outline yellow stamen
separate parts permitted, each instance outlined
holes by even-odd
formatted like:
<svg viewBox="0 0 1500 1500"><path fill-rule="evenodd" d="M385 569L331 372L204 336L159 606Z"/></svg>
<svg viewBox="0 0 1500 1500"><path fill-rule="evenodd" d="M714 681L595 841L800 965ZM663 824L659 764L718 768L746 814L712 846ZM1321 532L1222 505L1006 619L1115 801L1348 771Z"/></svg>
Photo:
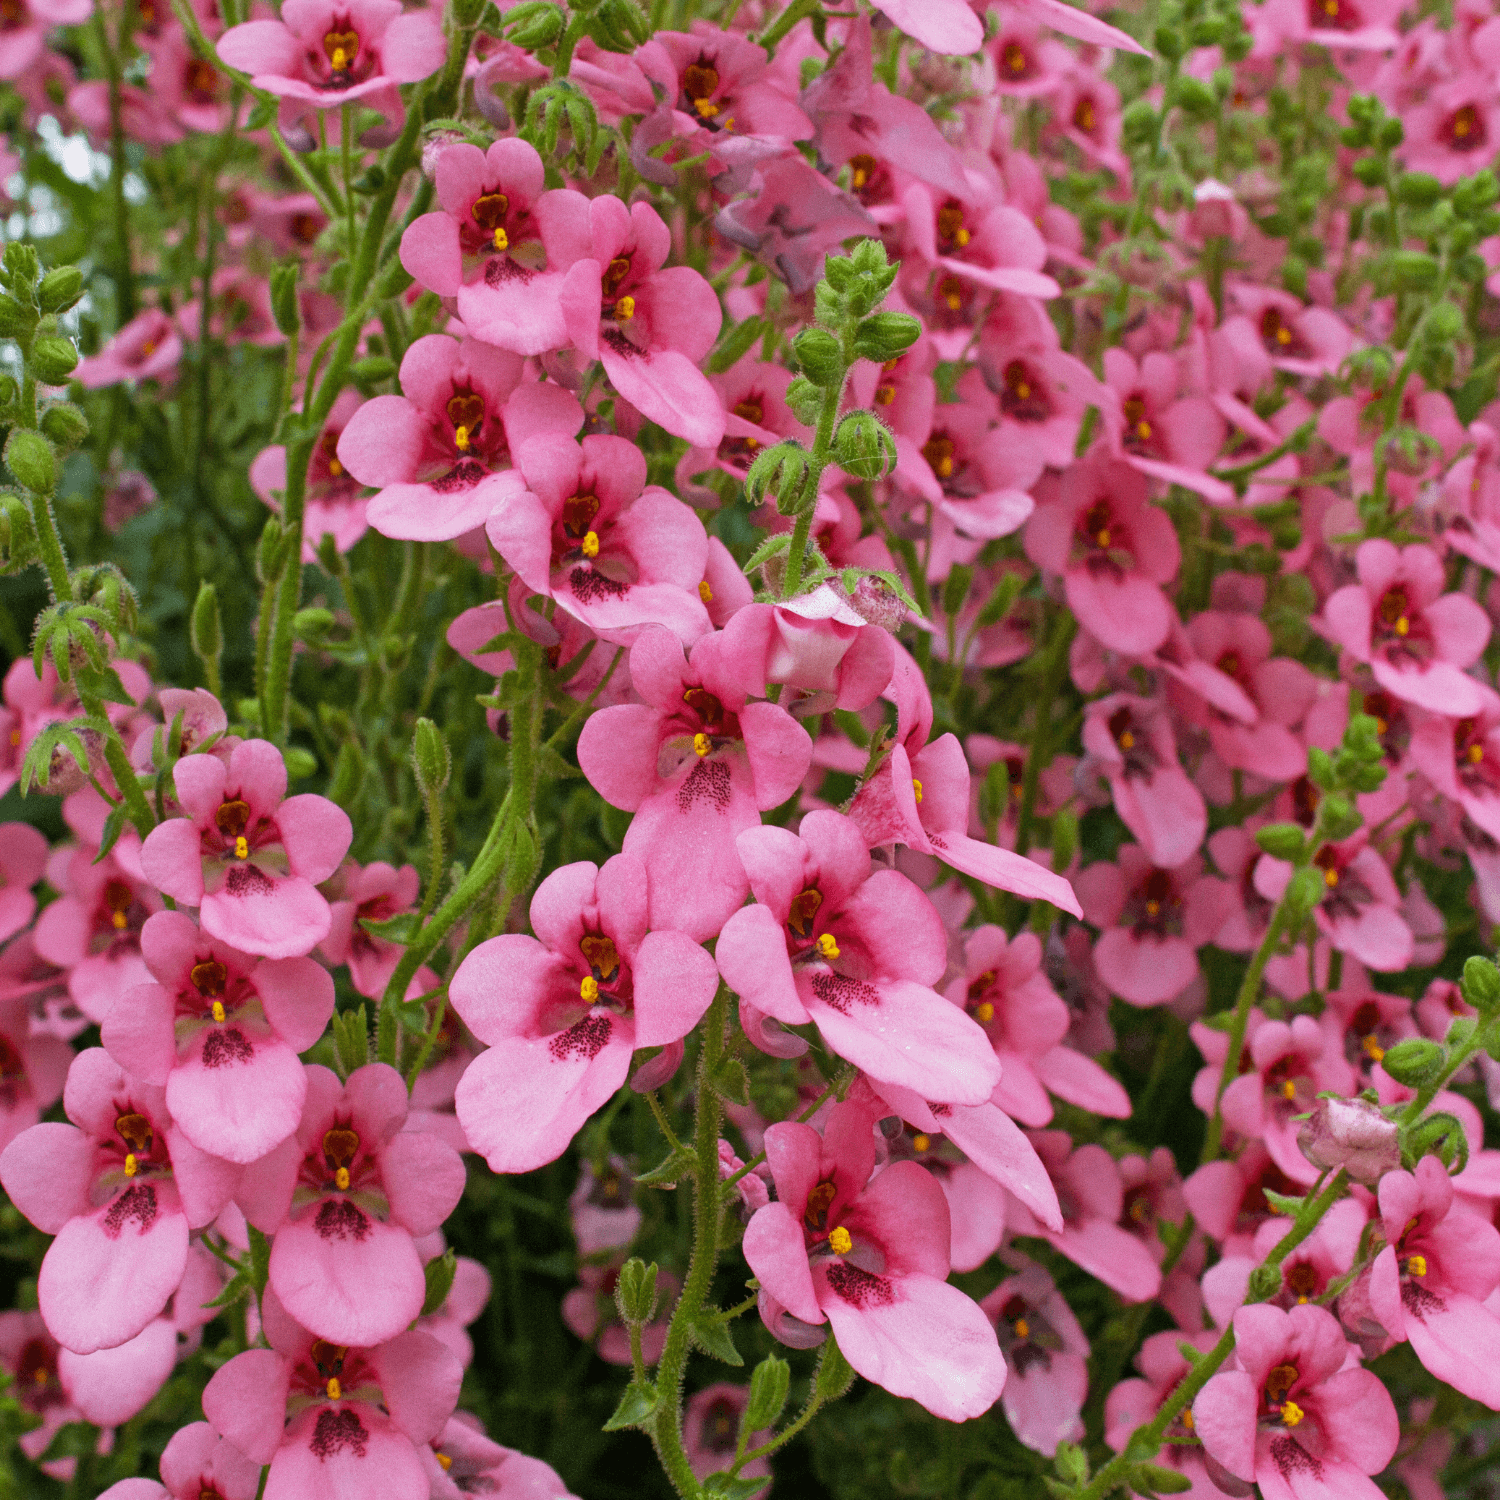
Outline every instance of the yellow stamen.
<svg viewBox="0 0 1500 1500"><path fill-rule="evenodd" d="M708 99L701 98L693 101L696 112L704 119L711 119L719 114L719 106Z"/></svg>
<svg viewBox="0 0 1500 1500"><path fill-rule="evenodd" d="M1150 900L1146 904L1146 912L1148 916L1153 918L1159 915L1161 907L1160 901Z"/></svg>
<svg viewBox="0 0 1500 1500"><path fill-rule="evenodd" d="M853 1244L852 1237L846 1228L839 1226L830 1231L828 1241L830 1248L837 1254L842 1256L849 1253Z"/></svg>
<svg viewBox="0 0 1500 1500"><path fill-rule="evenodd" d="M634 297L625 296L618 299L615 304L614 315L617 321L630 321L635 315L636 306Z"/></svg>
<svg viewBox="0 0 1500 1500"><path fill-rule="evenodd" d="M1029 1337L1029 1324L1025 1318L1017 1318L1013 1324L1013 1329L1017 1337L1024 1340Z"/></svg>
<svg viewBox="0 0 1500 1500"><path fill-rule="evenodd" d="M1121 749L1127 751L1133 748L1135 742L1135 738L1131 732L1126 731L1120 736L1119 743Z"/></svg>
<svg viewBox="0 0 1500 1500"><path fill-rule="evenodd" d="M1180 1415L1183 1426L1189 1431L1193 1431L1195 1426L1192 1411L1188 1408L1184 1408Z"/></svg>
<svg viewBox="0 0 1500 1500"><path fill-rule="evenodd" d="M328 465L330 476L334 478L340 477L344 471L342 464L337 458L331 458Z"/></svg>
<svg viewBox="0 0 1500 1500"><path fill-rule="evenodd" d="M331 65L334 72L341 72L346 70L348 61L347 54L343 48L335 48L331 56Z"/></svg>
<svg viewBox="0 0 1500 1500"><path fill-rule="evenodd" d="M1296 1095L1296 1086L1293 1081L1287 1080L1281 1087L1281 1092L1284 1098L1290 1101L1295 1099Z"/></svg>
<svg viewBox="0 0 1500 1500"><path fill-rule="evenodd" d="M918 1153L924 1153L929 1149L931 1144L930 1139L926 1134L918 1133L912 1138L913 1149Z"/></svg>
<svg viewBox="0 0 1500 1500"><path fill-rule="evenodd" d="M494 232L493 239L494 248L498 251L505 251L508 247L508 237L504 229L497 227Z"/></svg>
<svg viewBox="0 0 1500 1500"><path fill-rule="evenodd" d="M698 590L701 601L706 605L712 602L714 597L711 587L707 580L702 580L698 586Z"/></svg>
<svg viewBox="0 0 1500 1500"><path fill-rule="evenodd" d="M967 245L970 241L971 236L968 230L960 227L955 234L954 239L956 244L961 247Z"/></svg>
<svg viewBox="0 0 1500 1500"><path fill-rule="evenodd" d="M988 1001L983 1001L976 1009L975 1014L977 1019L983 1023L989 1022L994 1016L994 1005Z"/></svg>
<svg viewBox="0 0 1500 1500"><path fill-rule="evenodd" d="M247 858L249 852L247 838L243 835L238 835L235 840L234 853L236 858L243 859Z"/></svg>
<svg viewBox="0 0 1500 1500"><path fill-rule="evenodd" d="M959 310L962 304L961 294L955 290L950 290L945 295L944 300L949 310L954 311Z"/></svg>
<svg viewBox="0 0 1500 1500"><path fill-rule="evenodd" d="M1295 1427L1301 1423L1305 1414L1301 1408L1288 1399L1283 1405L1281 1414L1283 1423L1289 1427Z"/></svg>
<svg viewBox="0 0 1500 1500"><path fill-rule="evenodd" d="M816 941L816 946L823 957L830 960L837 959L840 955L840 951L832 934L826 932L819 935Z"/></svg>
<svg viewBox="0 0 1500 1500"><path fill-rule="evenodd" d="M1373 1033L1364 1037L1362 1041L1363 1050L1373 1061L1378 1062L1382 1060L1385 1054L1384 1050Z"/></svg>
<svg viewBox="0 0 1500 1500"><path fill-rule="evenodd" d="M597 1001L600 992L598 982L591 976L585 976L582 980L580 988L581 998L587 1003L592 1004Z"/></svg>
<svg viewBox="0 0 1500 1500"><path fill-rule="evenodd" d="M913 778L913 786L915 801L920 805L923 800L923 787L921 781Z"/></svg>
<svg viewBox="0 0 1500 1500"><path fill-rule="evenodd" d="M707 734L700 731L693 736L693 747L695 752L700 758L708 756L711 752L712 746L710 738Z"/></svg>
<svg viewBox="0 0 1500 1500"><path fill-rule="evenodd" d="M1339 882L1339 872L1335 869L1330 868L1325 873L1325 882L1327 886L1331 888L1337 886Z"/></svg>
<svg viewBox="0 0 1500 1500"><path fill-rule="evenodd" d="M1149 440L1152 436L1152 428L1148 422L1142 420L1137 425L1137 435L1142 440Z"/></svg>
<svg viewBox="0 0 1500 1500"><path fill-rule="evenodd" d="M461 425L455 429L455 444L460 452L467 452L470 446L470 432L468 427Z"/></svg>
<svg viewBox="0 0 1500 1500"><path fill-rule="evenodd" d="M953 460L951 456L945 455L938 463L937 470L939 477L946 479L951 477L953 473Z"/></svg>
<svg viewBox="0 0 1500 1500"><path fill-rule="evenodd" d="M127 1153L124 1162L124 1174L128 1179L137 1174L138 1166L137 1156L133 1153Z"/></svg>
<svg viewBox="0 0 1500 1500"><path fill-rule="evenodd" d="M453 1460L450 1455L440 1452L436 1452L435 1457L441 1468L446 1472L451 1469Z"/></svg>
<svg viewBox="0 0 1500 1500"><path fill-rule="evenodd" d="M223 1004L220 1000L215 999L212 1005L211 1012L213 1020L217 1023L222 1023L226 1020L226 1015Z"/></svg>
<svg viewBox="0 0 1500 1500"><path fill-rule="evenodd" d="M1111 533L1107 528L1103 528L1097 534L1095 539L1099 547L1107 549L1111 544Z"/></svg>
<svg viewBox="0 0 1500 1500"><path fill-rule="evenodd" d="M580 550L585 558L591 559L597 557L600 549L599 537L595 531L589 530L580 542Z"/></svg>
<svg viewBox="0 0 1500 1500"><path fill-rule="evenodd" d="M1484 750L1482 745L1476 743L1470 746L1466 753L1467 758L1471 764L1478 764L1484 759Z"/></svg>
<svg viewBox="0 0 1500 1500"><path fill-rule="evenodd" d="M347 1191L350 1185L350 1174L347 1167L340 1166L335 1171L335 1184L338 1190Z"/></svg>
<svg viewBox="0 0 1500 1500"><path fill-rule="evenodd" d="M1400 636L1404 637L1409 633L1410 627L1410 623L1409 618L1403 615L1396 620L1394 627L1396 633Z"/></svg>
<svg viewBox="0 0 1500 1500"><path fill-rule="evenodd" d="M1425 1277L1428 1269L1425 1257L1421 1255L1413 1255L1408 1258L1407 1265L1408 1272L1412 1275L1419 1277Z"/></svg>
<svg viewBox="0 0 1500 1500"><path fill-rule="evenodd" d="M123 931L127 925L127 919L124 912L120 911L116 911L112 914L111 921L113 926L116 931Z"/></svg>
<svg viewBox="0 0 1500 1500"><path fill-rule="evenodd" d="M1283 327L1277 330L1276 335L1276 339L1279 344L1284 345L1290 344L1292 340L1292 333L1287 329Z"/></svg>
<svg viewBox="0 0 1500 1500"><path fill-rule="evenodd" d="M337 1401L341 1400L341 1386L339 1380L335 1377L330 1377L327 1383L326 1390L328 1400Z"/></svg>

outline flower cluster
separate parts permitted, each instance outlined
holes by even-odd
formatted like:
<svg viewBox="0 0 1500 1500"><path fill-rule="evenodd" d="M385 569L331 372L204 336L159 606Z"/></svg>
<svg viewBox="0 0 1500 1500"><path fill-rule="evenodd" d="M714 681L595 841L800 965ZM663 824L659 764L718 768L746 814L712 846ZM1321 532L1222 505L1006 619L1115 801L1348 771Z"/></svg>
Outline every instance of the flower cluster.
<svg viewBox="0 0 1500 1500"><path fill-rule="evenodd" d="M0 15L0 117L16 214L0 264L3 573L5 582L0 742L0 1174L3 1249L25 1270L0 1327L0 1427L47 1476L116 1500L450 1500L475 1493L554 1500L653 1450L686 1500L756 1495L798 1439L830 1473L871 1443L908 1493L1363 1497L1484 1493L1500 1374L1500 655L1500 317L1500 16L1472 0L1443 15L1395 0L1171 0L1102 17L1058 0L660 0L213 3L20 0ZM912 1469L933 1420L988 1423L973 1460L940 1433L942 1479ZM108 177L61 200L70 140L108 153ZM748 1384L707 1378L695 1355L744 1366Z"/></svg>

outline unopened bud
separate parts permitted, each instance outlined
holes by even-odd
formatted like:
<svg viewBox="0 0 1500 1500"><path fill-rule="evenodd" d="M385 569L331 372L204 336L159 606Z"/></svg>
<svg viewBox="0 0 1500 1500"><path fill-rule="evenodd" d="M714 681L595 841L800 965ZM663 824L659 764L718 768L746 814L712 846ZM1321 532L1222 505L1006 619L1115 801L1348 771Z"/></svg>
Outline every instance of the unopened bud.
<svg viewBox="0 0 1500 1500"><path fill-rule="evenodd" d="M882 363L894 359L916 342L922 331L920 322L909 314L885 311L875 313L861 321L855 331L854 344L855 353L862 358Z"/></svg>
<svg viewBox="0 0 1500 1500"><path fill-rule="evenodd" d="M42 279L37 290L38 305L43 314L59 314L72 308L83 297L84 279L81 271L76 266L61 266L49 271Z"/></svg>
<svg viewBox="0 0 1500 1500"><path fill-rule="evenodd" d="M1418 1087L1436 1075L1446 1060L1446 1049L1440 1044L1427 1038L1406 1038L1386 1050L1381 1060L1381 1066L1397 1082L1413 1087Z"/></svg>
<svg viewBox="0 0 1500 1500"><path fill-rule="evenodd" d="M616 1301L622 1319L628 1324L642 1324L649 1322L655 1310L658 1268L655 1263L648 1265L637 1257L632 1257L620 1269L616 1286Z"/></svg>
<svg viewBox="0 0 1500 1500"><path fill-rule="evenodd" d="M278 330L289 339L298 332L301 322L298 295L298 282L300 267L296 261L289 261L274 266L270 274L270 291L273 316Z"/></svg>
<svg viewBox="0 0 1500 1500"><path fill-rule="evenodd" d="M267 518L258 543L256 555L256 570L258 581L263 584L270 582L280 569L284 537L283 527L278 517L272 516Z"/></svg>
<svg viewBox="0 0 1500 1500"><path fill-rule="evenodd" d="M790 1367L788 1362L773 1354L763 1359L752 1371L749 1397L744 1418L745 1429L753 1432L772 1427L784 1409L789 1393Z"/></svg>
<svg viewBox="0 0 1500 1500"><path fill-rule="evenodd" d="M824 388L836 386L842 381L846 368L843 352L838 339L824 329L810 328L799 334L793 342L794 352L805 377L815 385Z"/></svg>
<svg viewBox="0 0 1500 1500"><path fill-rule="evenodd" d="M1280 823L1268 825L1256 831L1256 842L1261 850L1275 858L1291 862L1299 861L1305 852L1306 842L1302 829L1294 823Z"/></svg>
<svg viewBox="0 0 1500 1500"><path fill-rule="evenodd" d="M205 663L218 661L222 651L222 631L217 590L212 583L202 582L190 619L190 642L193 652Z"/></svg>
<svg viewBox="0 0 1500 1500"><path fill-rule="evenodd" d="M1308 1161L1324 1172L1343 1166L1351 1179L1373 1187L1385 1173L1400 1167L1399 1127L1395 1121L1387 1118L1379 1106L1360 1099L1317 1099L1310 1117L1299 1126L1297 1144Z"/></svg>
<svg viewBox="0 0 1500 1500"><path fill-rule="evenodd" d="M1251 1302L1260 1302L1268 1300L1280 1292L1282 1284L1282 1275L1280 1267L1262 1264L1254 1267L1249 1276L1247 1290L1247 1300Z"/></svg>
<svg viewBox="0 0 1500 1500"><path fill-rule="evenodd" d="M565 23L565 16L560 7L545 0L523 0L505 13L505 38L524 51L532 51L552 45L561 34Z"/></svg>
<svg viewBox="0 0 1500 1500"><path fill-rule="evenodd" d="M46 437L34 430L14 428L5 445L3 454L5 466L22 486L36 494L49 495L55 486L56 466L54 451Z"/></svg>
<svg viewBox="0 0 1500 1500"><path fill-rule="evenodd" d="M1489 1018L1500 1010L1500 970L1491 960L1479 955L1473 955L1467 959L1464 965L1460 986L1464 1000L1478 1011L1482 1017Z"/></svg>
<svg viewBox="0 0 1500 1500"><path fill-rule="evenodd" d="M860 480L876 480L882 478L894 468L896 461L895 443L891 433L870 411L855 411L841 421L835 434L833 448L835 462L848 473Z"/></svg>
<svg viewBox="0 0 1500 1500"><path fill-rule="evenodd" d="M1283 896L1289 925L1293 930L1303 924L1321 900L1327 888L1323 871L1315 867L1305 867L1295 872Z"/></svg>
<svg viewBox="0 0 1500 1500"><path fill-rule="evenodd" d="M443 734L432 720L420 717L416 723L413 740L413 766L419 789L425 799L439 795L448 783L451 772L451 750Z"/></svg>
<svg viewBox="0 0 1500 1500"><path fill-rule="evenodd" d="M56 386L64 384L77 366L79 359L76 347L71 339L61 336L54 335L38 338L33 346L30 363L33 373L42 384Z"/></svg>
<svg viewBox="0 0 1500 1500"><path fill-rule="evenodd" d="M42 433L59 448L69 451L75 449L85 441L89 433L89 424L82 411L72 403L60 402L49 407L40 415L39 426Z"/></svg>

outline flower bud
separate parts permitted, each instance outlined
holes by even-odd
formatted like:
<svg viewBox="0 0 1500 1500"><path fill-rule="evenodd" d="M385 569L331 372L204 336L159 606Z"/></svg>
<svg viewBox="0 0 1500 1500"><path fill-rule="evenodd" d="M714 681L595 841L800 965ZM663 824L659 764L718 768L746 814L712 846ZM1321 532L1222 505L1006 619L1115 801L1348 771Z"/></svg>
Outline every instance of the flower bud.
<svg viewBox="0 0 1500 1500"><path fill-rule="evenodd" d="M836 431L833 446L834 460L844 470L859 480L876 480L882 478L894 468L897 459L894 440L889 430L869 411L856 411L843 419Z"/></svg>
<svg viewBox="0 0 1500 1500"><path fill-rule="evenodd" d="M862 358L883 363L896 357L916 342L922 331L920 321L907 314L886 311L877 312L861 321L855 331L854 340L855 353Z"/></svg>
<svg viewBox="0 0 1500 1500"><path fill-rule="evenodd" d="M796 376L789 383L786 394L787 406L799 420L808 425L815 423L821 410L822 394L814 384L804 376Z"/></svg>
<svg viewBox="0 0 1500 1500"><path fill-rule="evenodd" d="M59 448L70 451L81 445L87 438L90 430L86 417L78 407L70 403L62 402L48 407L41 415L39 425L41 432Z"/></svg>
<svg viewBox="0 0 1500 1500"><path fill-rule="evenodd" d="M1406 1038L1386 1050L1380 1064L1390 1076L1400 1083L1413 1087L1418 1087L1436 1075L1446 1061L1446 1051L1442 1045L1428 1038Z"/></svg>
<svg viewBox="0 0 1500 1500"><path fill-rule="evenodd" d="M1481 1017L1488 1019L1500 1010L1500 970L1492 961L1479 955L1473 955L1467 959L1464 965L1460 986L1464 1000L1478 1011Z"/></svg>
<svg viewBox="0 0 1500 1500"><path fill-rule="evenodd" d="M752 1371L749 1398L743 1421L746 1429L753 1432L772 1427L784 1409L789 1393L790 1369L789 1363L773 1354L763 1359Z"/></svg>
<svg viewBox="0 0 1500 1500"><path fill-rule="evenodd" d="M43 314L54 315L70 310L80 299L84 289L84 279L81 271L75 266L59 266L50 271L42 278L37 291L38 304Z"/></svg>
<svg viewBox="0 0 1500 1500"><path fill-rule="evenodd" d="M549 46L561 35L566 18L560 7L545 0L524 0L505 13L505 38L526 52Z"/></svg>
<svg viewBox="0 0 1500 1500"><path fill-rule="evenodd" d="M270 274L270 291L273 316L279 331L287 338L293 337L300 328L300 307L298 299L298 281L300 266L294 260L275 265Z"/></svg>
<svg viewBox="0 0 1500 1500"><path fill-rule="evenodd" d="M298 610L293 617L293 630L296 638L306 644L315 646L321 643L334 622L334 615L329 609L314 606Z"/></svg>
<svg viewBox="0 0 1500 1500"><path fill-rule="evenodd" d="M0 337L25 337L35 325L35 314L9 295L0 294Z"/></svg>
<svg viewBox="0 0 1500 1500"><path fill-rule="evenodd" d="M76 347L71 339L54 335L37 339L32 349L31 366L33 372L42 384L53 386L64 384L77 366L79 357Z"/></svg>
<svg viewBox="0 0 1500 1500"><path fill-rule="evenodd" d="M50 443L39 431L17 428L12 430L4 448L3 454L5 465L20 484L34 493L45 495L52 493L56 476L55 454Z"/></svg>
<svg viewBox="0 0 1500 1500"><path fill-rule="evenodd" d="M1322 828L1327 838L1336 842L1348 837L1363 824L1363 816L1344 792L1335 791L1326 794L1319 808L1319 817Z"/></svg>
<svg viewBox="0 0 1500 1500"><path fill-rule="evenodd" d="M19 240L9 242L5 247L0 263L6 280L14 288L23 287L29 292L35 287L40 271L40 261L35 247L28 243Z"/></svg>
<svg viewBox="0 0 1500 1500"><path fill-rule="evenodd" d="M658 1268L655 1262L647 1266L639 1257L632 1257L620 1269L616 1286L616 1301L621 1318L628 1324L641 1324L649 1322L655 1311Z"/></svg>
<svg viewBox="0 0 1500 1500"><path fill-rule="evenodd" d="M1295 872L1283 896L1290 928L1294 929L1304 923L1323 897L1326 887L1323 872L1315 867L1305 867Z"/></svg>
<svg viewBox="0 0 1500 1500"><path fill-rule="evenodd" d="M190 642L193 653L206 663L217 662L222 652L223 640L217 590L213 584L205 581L201 584L190 619Z"/></svg>
<svg viewBox="0 0 1500 1500"><path fill-rule="evenodd" d="M752 463L745 479L746 499L751 504L759 504L768 494L774 497L782 514L793 514L797 510L808 467L808 454L796 442L789 440L769 448L762 449Z"/></svg>
<svg viewBox="0 0 1500 1500"><path fill-rule="evenodd" d="M1306 840L1301 828L1293 823L1280 823L1269 825L1258 830L1255 835L1256 841L1261 850L1273 857L1295 863L1303 857L1306 847Z"/></svg>
<svg viewBox="0 0 1500 1500"><path fill-rule="evenodd" d="M1254 1267L1249 1276L1247 1290L1247 1301L1260 1302L1268 1300L1280 1292L1282 1284L1282 1273L1279 1267L1262 1264Z"/></svg>
<svg viewBox="0 0 1500 1500"><path fill-rule="evenodd" d="M440 795L448 783L451 772L451 750L444 736L432 719L418 718L413 739L413 766L419 789L425 799Z"/></svg>
<svg viewBox="0 0 1500 1500"><path fill-rule="evenodd" d="M1300 1125L1297 1140L1303 1155L1319 1170L1333 1170L1343 1165L1351 1179L1373 1187L1384 1173L1400 1167L1399 1127L1395 1121L1387 1118L1379 1106L1360 1098L1348 1099L1318 1098L1310 1117Z"/></svg>
<svg viewBox="0 0 1500 1500"><path fill-rule="evenodd" d="M255 567L258 581L263 584L267 583L279 572L283 547L283 527L278 517L272 516L267 518L257 546Z"/></svg>
<svg viewBox="0 0 1500 1500"><path fill-rule="evenodd" d="M814 328L805 330L797 336L793 343L794 352L804 374L814 385L826 388L836 386L842 381L846 367L840 342L826 330Z"/></svg>
<svg viewBox="0 0 1500 1500"><path fill-rule="evenodd" d="M487 0L453 0L452 11L453 19L459 27L466 29L474 28L482 17Z"/></svg>

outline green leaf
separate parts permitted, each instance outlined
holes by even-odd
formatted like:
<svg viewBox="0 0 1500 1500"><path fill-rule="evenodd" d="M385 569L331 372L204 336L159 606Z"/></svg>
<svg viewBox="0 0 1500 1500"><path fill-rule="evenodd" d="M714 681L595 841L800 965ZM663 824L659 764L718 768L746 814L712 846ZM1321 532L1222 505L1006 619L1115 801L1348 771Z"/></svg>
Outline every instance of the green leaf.
<svg viewBox="0 0 1500 1500"><path fill-rule="evenodd" d="M226 1285L218 1297L202 1305L206 1307L226 1308L234 1305L251 1294L254 1290L248 1277L242 1273L237 1273Z"/></svg>
<svg viewBox="0 0 1500 1500"><path fill-rule="evenodd" d="M626 1389L615 1411L603 1425L603 1431L607 1432L645 1426L655 1414L658 1398L654 1385L648 1381L637 1381L633 1380Z"/></svg>
<svg viewBox="0 0 1500 1500"><path fill-rule="evenodd" d="M258 1295L263 1292L267 1283L270 1248L270 1238L253 1226L247 1226L249 1241L249 1260L247 1273L254 1289Z"/></svg>
<svg viewBox="0 0 1500 1500"><path fill-rule="evenodd" d="M426 1290L422 1311L424 1316L433 1314L442 1306L450 1291L456 1274L457 1255L450 1246L442 1256L436 1257L427 1263L424 1271Z"/></svg>
<svg viewBox="0 0 1500 1500"><path fill-rule="evenodd" d="M419 914L413 910L385 920L361 919L360 925L367 931L378 937L404 945L410 942L417 928Z"/></svg>
<svg viewBox="0 0 1500 1500"><path fill-rule="evenodd" d="M1286 1195L1266 1189L1264 1195L1273 1212L1293 1218L1299 1213L1305 1201L1303 1197Z"/></svg>
<svg viewBox="0 0 1500 1500"><path fill-rule="evenodd" d="M849 1389L855 1379L855 1372L839 1349L834 1335L830 1329L819 1363L813 1393L821 1402L829 1402L839 1398Z"/></svg>
<svg viewBox="0 0 1500 1500"><path fill-rule="evenodd" d="M728 1102L747 1106L750 1102L750 1080L744 1062L736 1056L726 1056L715 1066L709 1080L711 1086L720 1097Z"/></svg>
<svg viewBox="0 0 1500 1500"><path fill-rule="evenodd" d="M636 1177L635 1182L640 1185L660 1187L671 1187L683 1178L692 1174L696 1167L696 1159L691 1150L685 1147L678 1147L653 1169Z"/></svg>
<svg viewBox="0 0 1500 1500"><path fill-rule="evenodd" d="M98 864L107 857L115 845L124 827L128 817L128 806L122 801L119 805L112 809L106 819L101 836L100 848L92 863Z"/></svg>
<svg viewBox="0 0 1500 1500"><path fill-rule="evenodd" d="M704 1308L693 1321L690 1331L693 1339L704 1352L726 1364L742 1368L744 1361L734 1342L729 1324L719 1319L717 1309L710 1306Z"/></svg>
<svg viewBox="0 0 1500 1500"><path fill-rule="evenodd" d="M702 1483L702 1494L720 1500L746 1500L762 1491L770 1482L771 1475L753 1479L732 1476L723 1470L708 1476Z"/></svg>
<svg viewBox="0 0 1500 1500"><path fill-rule="evenodd" d="M744 566L744 570L747 575L759 568L773 557L787 553L790 549L791 537L790 532L783 532L770 537L759 545Z"/></svg>
<svg viewBox="0 0 1500 1500"><path fill-rule="evenodd" d="M734 365L764 333L765 323L758 315L752 315L725 332L708 358L707 369L709 374L721 374Z"/></svg>

